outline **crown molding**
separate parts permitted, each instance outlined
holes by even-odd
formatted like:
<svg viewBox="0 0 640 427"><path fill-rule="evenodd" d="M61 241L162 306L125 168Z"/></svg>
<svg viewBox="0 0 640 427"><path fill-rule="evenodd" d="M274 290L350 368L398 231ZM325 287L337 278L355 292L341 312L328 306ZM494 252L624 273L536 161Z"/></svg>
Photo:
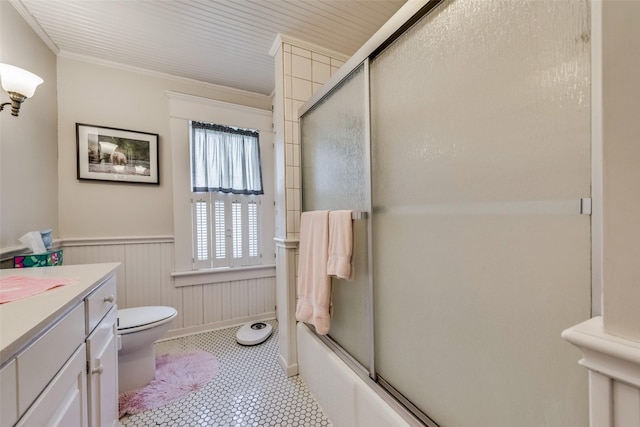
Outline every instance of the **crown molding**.
<svg viewBox="0 0 640 427"><path fill-rule="evenodd" d="M233 95L257 99L270 102L271 96L258 93L216 84L205 82L199 80L182 77L138 67L127 65L113 61L106 60L85 55L77 54L62 50L56 55L59 57L85 62L129 72L135 73L157 78L179 82L189 84L195 84L204 86Z"/></svg>
<svg viewBox="0 0 640 427"><path fill-rule="evenodd" d="M60 52L59 48L48 35L39 24L35 18L29 13L27 9L24 5L20 0L9 0L9 2L16 10L33 30L49 48L56 55Z"/></svg>

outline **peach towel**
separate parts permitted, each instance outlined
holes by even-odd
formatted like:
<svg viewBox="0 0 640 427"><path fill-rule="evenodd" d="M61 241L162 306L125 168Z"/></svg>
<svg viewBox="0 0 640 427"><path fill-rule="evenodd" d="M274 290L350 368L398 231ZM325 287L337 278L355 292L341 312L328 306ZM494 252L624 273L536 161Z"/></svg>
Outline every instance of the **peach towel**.
<svg viewBox="0 0 640 427"><path fill-rule="evenodd" d="M330 327L331 279L327 274L328 248L328 235L329 211L302 212L300 227L300 239L298 269L296 320L314 325L318 334L326 336Z"/></svg>
<svg viewBox="0 0 640 427"><path fill-rule="evenodd" d="M353 245L352 210L338 210L329 212L329 248L327 270L327 274L342 279L350 279L352 271L351 264Z"/></svg>
<svg viewBox="0 0 640 427"><path fill-rule="evenodd" d="M60 278L56 279L36 277L16 276L10 276L0 279L0 304L9 302L39 294L54 288L77 282L77 279L64 279Z"/></svg>

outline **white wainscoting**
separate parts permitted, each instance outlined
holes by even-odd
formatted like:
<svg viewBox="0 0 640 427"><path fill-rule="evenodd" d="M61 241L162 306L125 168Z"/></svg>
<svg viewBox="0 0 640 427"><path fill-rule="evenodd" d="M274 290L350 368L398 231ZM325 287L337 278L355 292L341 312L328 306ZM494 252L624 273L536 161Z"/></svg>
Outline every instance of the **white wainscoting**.
<svg viewBox="0 0 640 427"><path fill-rule="evenodd" d="M120 261L121 265L116 272L118 287L118 307L123 308L148 305L165 305L175 307L179 313L172 326L170 337L244 323L257 320L275 318L275 267L272 276L257 278L244 278L242 272L238 273L237 279L215 283L176 287L172 275L174 260L174 246L173 239L169 237L156 238L100 239L62 240L64 264L82 264Z"/></svg>
<svg viewBox="0 0 640 427"><path fill-rule="evenodd" d="M590 427L623 427L640 426L640 342L630 340L609 334L604 329L602 317L597 316L564 331L561 336L582 351L584 357L578 362L589 370L590 422Z"/></svg>

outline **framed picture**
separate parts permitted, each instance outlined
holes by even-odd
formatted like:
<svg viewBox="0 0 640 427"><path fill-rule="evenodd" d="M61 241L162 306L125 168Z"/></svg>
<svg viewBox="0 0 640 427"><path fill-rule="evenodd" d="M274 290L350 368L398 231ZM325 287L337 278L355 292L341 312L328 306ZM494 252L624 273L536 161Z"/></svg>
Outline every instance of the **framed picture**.
<svg viewBox="0 0 640 427"><path fill-rule="evenodd" d="M77 149L77 179L82 180L96 180L129 183L152 184L159 185L158 134L76 123Z"/></svg>

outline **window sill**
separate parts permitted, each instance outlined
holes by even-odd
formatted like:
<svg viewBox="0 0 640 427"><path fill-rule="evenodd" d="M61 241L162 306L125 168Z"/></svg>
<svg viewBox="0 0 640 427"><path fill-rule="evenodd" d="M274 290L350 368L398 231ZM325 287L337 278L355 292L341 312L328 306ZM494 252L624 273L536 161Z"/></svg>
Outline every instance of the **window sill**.
<svg viewBox="0 0 640 427"><path fill-rule="evenodd" d="M275 265L254 265L254 266L227 268L209 269L175 272L170 274L174 279L174 286L179 287L228 282L238 280L244 280L271 277L275 277Z"/></svg>

